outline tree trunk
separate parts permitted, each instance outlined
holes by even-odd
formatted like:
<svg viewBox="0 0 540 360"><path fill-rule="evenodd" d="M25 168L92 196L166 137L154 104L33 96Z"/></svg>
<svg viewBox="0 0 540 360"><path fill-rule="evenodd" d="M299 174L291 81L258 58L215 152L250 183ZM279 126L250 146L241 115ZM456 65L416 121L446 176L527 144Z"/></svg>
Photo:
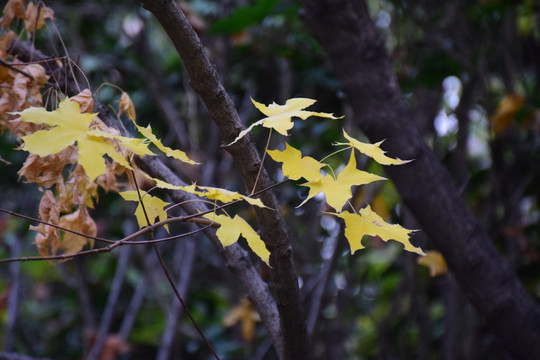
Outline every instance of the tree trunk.
<svg viewBox="0 0 540 360"><path fill-rule="evenodd" d="M385 43L371 19L365 1L327 0L306 0L304 18L306 25L325 49L338 78L342 83L348 102L352 106L357 124L373 142L387 139L382 147L389 152L389 156L415 160L405 165L390 167L385 169L396 185L405 203L412 211L424 230L444 256L462 289L479 312L505 349L516 359L540 359L540 308L523 286L514 272L497 251L487 234L466 206L451 182L449 174L423 140L416 127L410 110L401 93L388 56L385 49Z"/></svg>

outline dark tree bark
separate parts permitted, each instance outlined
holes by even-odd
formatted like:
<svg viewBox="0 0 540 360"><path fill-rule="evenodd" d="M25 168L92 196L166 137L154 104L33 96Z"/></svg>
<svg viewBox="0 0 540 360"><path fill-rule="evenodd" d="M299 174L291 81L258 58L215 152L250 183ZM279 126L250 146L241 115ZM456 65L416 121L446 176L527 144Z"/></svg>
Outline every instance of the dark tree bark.
<svg viewBox="0 0 540 360"><path fill-rule="evenodd" d="M390 156L415 160L403 166L386 167L387 172L396 185L404 201L412 211L424 230L443 254L463 291L469 298L508 353L517 359L540 359L540 308L523 286L514 272L497 251L487 234L463 202L451 181L448 171L443 167L423 140L415 126L410 109L403 98L385 48L385 43L371 19L365 1L329 0L306 0L304 17L306 25L324 47L354 111L357 124L373 142L386 139L383 146Z"/></svg>

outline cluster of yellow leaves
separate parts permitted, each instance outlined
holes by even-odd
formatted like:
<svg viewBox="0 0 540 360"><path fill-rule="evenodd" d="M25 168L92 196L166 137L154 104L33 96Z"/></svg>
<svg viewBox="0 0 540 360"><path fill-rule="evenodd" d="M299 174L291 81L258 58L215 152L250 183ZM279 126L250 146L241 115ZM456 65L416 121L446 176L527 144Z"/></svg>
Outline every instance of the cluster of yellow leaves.
<svg viewBox="0 0 540 360"><path fill-rule="evenodd" d="M385 241L394 240L402 243L407 251L423 254L421 249L412 245L409 236L414 230L408 230L400 226L386 223L368 206L358 212L341 212L352 197L352 187L386 179L377 175L357 169L354 149L383 165L402 165L409 161L388 157L380 147L382 141L375 144L369 144L363 143L351 137L343 129L343 134L347 142L336 143L335 146L346 146L351 148L348 164L336 175L322 172L328 165L308 156L303 156L299 150L286 143L284 150L266 150L272 159L283 164L282 169L283 174L293 180L305 179L307 181L301 185L309 188L308 197L298 206L301 206L319 194L324 194L327 204L336 210L335 216L342 218L345 222L345 235L349 242L352 253L364 247L361 242L364 235L377 236ZM297 117L304 119L312 115L336 119L332 114L310 112L303 109L313 104L315 100L301 98L288 100L284 106L273 104L265 106L253 100L255 106L264 113L267 117L253 124L239 135L235 142L243 136L256 125L261 125L275 130L284 136L294 125L290 117Z"/></svg>
<svg viewBox="0 0 540 360"><path fill-rule="evenodd" d="M91 181L95 180L99 175L105 174L107 170L104 155L108 156L114 161L128 169L133 169L126 159L129 152L141 156L153 154L143 140L125 137L116 134L97 119L96 114L81 113L79 103L65 99L59 105L58 109L49 112L43 108L29 108L19 113L23 121L38 124L45 124L52 127L45 130L39 130L31 134L21 137L24 142L22 149L42 157L55 154L76 143L78 154L78 162L84 169ZM90 126L95 118L94 126Z"/></svg>
<svg viewBox="0 0 540 360"><path fill-rule="evenodd" d="M40 125L40 128L21 137L22 142L21 149L30 153L28 158L19 173L29 181L35 182L44 187L55 186L58 199L55 203L61 213L67 213L62 217L45 217L40 219L58 225L64 225L70 230L93 229L85 224L94 223L87 211L97 199L97 188L99 183L105 190L118 191L116 177L123 174L126 169L133 169L129 159L133 156L155 155L148 147L153 144L168 155L185 162L196 164L182 152L165 147L152 133L150 128L137 127L145 139L130 138L119 135L117 131L109 128L93 112L93 101L89 89L74 97L64 99L54 111L48 111L42 107L32 107L16 113L22 122ZM61 249L67 252L80 250L88 241L83 238L68 234L64 235L61 247L58 231L46 225L40 225L36 230L40 233L36 239L42 253L47 247L52 254ZM150 217L162 220L166 218L164 207L167 203L151 195L142 194L142 203L136 210L137 218L141 227L148 225L144 219L142 206L148 211ZM62 172L67 164L77 165L65 181ZM126 200L139 200L136 193L122 193ZM49 201L43 201L40 206L46 211L50 203L51 192L48 196ZM129 118L134 118L134 107L126 110L132 112ZM87 111L81 113L81 107ZM113 161L106 160L105 155Z"/></svg>
<svg viewBox="0 0 540 360"><path fill-rule="evenodd" d="M78 102L64 100L55 112L47 112L44 108L32 107L13 114L18 115L17 123L35 125L19 135L23 142L22 149L30 153L18 174L25 179L47 189L54 188L54 193L50 190L45 191L39 206L39 216L40 220L91 236L96 236L97 230L94 222L87 208L93 208L98 196L98 184L108 191L117 189L116 178L123 170L111 164L102 165L104 169L98 180L87 176L87 159L91 159L95 150L92 143L81 153L81 144L85 143L84 126L93 120L94 114L80 114ZM61 252L68 253L80 251L85 245L94 246L91 239L67 232L62 234L56 228L43 224L32 228L39 233L36 236L36 245L42 255L49 255ZM91 111L93 107L91 93L87 90L72 99L81 102L83 108ZM69 164L68 171L63 171Z"/></svg>
<svg viewBox="0 0 540 360"><path fill-rule="evenodd" d="M0 130L7 130L23 142L19 148L30 153L18 174L45 189L39 208L40 220L95 237L97 229L88 211L98 199L97 187L119 192L117 177L134 168L130 158L138 156L156 155L150 149L150 144L168 156L192 165L199 164L187 156L185 152L167 147L153 133L150 125L144 127L137 124L135 108L128 94L123 91L119 102L119 116L125 112L143 138L122 137L116 130L108 128L93 111L92 93L88 89L74 97L61 101L55 110L48 111L42 107L43 101L40 90L49 81L44 68L38 64L25 64L8 55L5 49L16 36L13 31L5 31L0 39L0 58L6 66L0 66ZM362 248L361 240L364 235L378 236L385 240L393 239L403 243L406 250L422 253L420 249L410 245L409 238L410 230L386 223L368 207L357 212L342 212L352 196L352 187L385 179L380 176L357 169L355 150L372 158L383 165L399 165L407 162L386 156L380 147L381 143L365 144L351 137L344 131L345 142L335 144L352 148L347 165L337 174L323 172L330 166L303 154L287 143L283 151L267 149L268 155L281 164L284 175L294 180L304 179L302 186L309 188L308 196L299 206L321 193L325 196L327 203L337 211L333 214L344 219L346 228L345 232L353 252ZM293 118L304 120L313 116L331 119L339 119L332 114L305 110L317 101L307 98L292 98L282 105L275 104L265 105L252 99L253 105L266 116L239 133L232 145L257 126L263 126L286 136L294 126ZM254 229L238 215L209 213L203 216L218 227L216 234L224 246L232 245L241 237L245 238L248 246L267 264L270 255L263 241ZM14 25L24 25L24 31L29 34L44 27L48 19L54 21L54 13L50 8L21 0L9 0L4 8L0 22L0 26L8 30ZM92 241L68 232L62 235L57 228L41 224L32 228L37 231L36 243L42 255L79 251L86 245L93 245ZM166 219L169 203L139 189L120 192L125 200L139 202L134 214L141 228ZM185 191L212 202L228 203L242 201L261 208L266 207L261 200L224 189L197 185L178 186L147 176L160 188Z"/></svg>
<svg viewBox="0 0 540 360"><path fill-rule="evenodd" d="M0 75L0 93L0 125L22 140L21 149L30 153L19 173L25 179L47 189L54 188L56 195L50 190L45 191L39 208L40 220L93 236L98 232L88 211L97 199L97 187L101 186L107 190L119 191L116 178L134 167L130 160L134 156L156 155L149 149L150 144L168 156L192 165L199 164L187 156L185 152L167 147L153 133L150 125L144 127L137 124L135 109L129 96L123 92L119 102L119 116L124 112L144 138L132 138L121 136L116 130L108 128L93 111L92 93L87 90L76 96L62 101L54 111L48 111L42 107L41 88L48 80L44 68L37 64L19 64L16 59L8 58L4 50L15 35L9 31L0 40L0 55L5 62L19 68L22 72L15 71L12 67L2 68ZM402 242L407 250L421 253L421 249L411 246L408 236L412 231L386 223L368 208L353 213L341 212L352 196L351 187L385 179L379 176L357 169L355 154L352 150L348 162L338 175L321 171L329 166L306 155L286 143L284 151L268 150L268 154L276 161L281 162L284 175L294 180L305 179L304 186L309 188L309 194L300 206L320 193L324 194L327 203L337 211L334 215L344 219L352 252L363 247L361 243L363 235L378 236L385 240L393 239ZM293 117L305 120L312 116L333 119L339 119L331 114L304 110L315 103L311 98L288 99L285 105L271 104L267 106L252 99L253 105L266 116L242 131L230 145L238 141L256 126L261 125L286 136L294 126ZM224 246L229 246L243 237L255 254L268 264L270 255L264 242L247 221L237 215L209 213L202 216L218 226L216 234ZM36 242L42 255L79 251L86 245L93 245L92 241L71 233L61 235L57 228L42 224L32 228L37 231ZM125 200L139 202L134 214L141 228L166 219L169 203L141 190L128 190L120 193ZM31 2L25 7L21 0L10 0L4 10L0 25L8 28L16 17L24 21L26 31L33 31L45 26L45 19L54 19L53 11L43 6L36 7ZM224 189L197 185L178 186L147 176L160 188L182 190L213 202L229 203L243 200L253 206L266 207L261 200ZM351 137L344 130L344 136L349 142L335 144L357 150L384 165L399 165L407 162L385 156L379 144L364 144ZM67 164L70 171L65 174Z"/></svg>
<svg viewBox="0 0 540 360"><path fill-rule="evenodd" d="M225 214L220 216L214 212L202 216L219 226L216 234L222 245L225 247L237 242L240 237L246 239L248 245L255 254L268 265L270 254L261 238L248 222L238 215L236 215L232 218ZM155 223L157 218L160 221L167 219L166 207L171 204L149 194L145 192L138 192L133 190L119 193L126 201L136 201L139 203L136 209L135 213L138 223L141 228ZM245 201L254 206L262 207L266 207L261 200L249 197L235 192L220 188L200 186L193 184L189 186L182 186L174 185L146 175L149 179L154 181L157 187L172 190L181 190L197 196L211 200L218 201L225 204L235 201Z"/></svg>

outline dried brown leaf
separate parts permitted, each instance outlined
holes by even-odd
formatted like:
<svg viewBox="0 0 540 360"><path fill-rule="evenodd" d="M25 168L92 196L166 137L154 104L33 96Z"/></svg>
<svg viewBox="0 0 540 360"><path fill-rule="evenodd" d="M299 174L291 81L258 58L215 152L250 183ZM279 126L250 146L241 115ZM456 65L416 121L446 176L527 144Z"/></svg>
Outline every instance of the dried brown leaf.
<svg viewBox="0 0 540 360"><path fill-rule="evenodd" d="M50 8L46 6L35 6L31 1L26 8L24 21L26 30L29 32L33 32L42 28L46 25L46 20L49 19L54 21L54 11Z"/></svg>
<svg viewBox="0 0 540 360"><path fill-rule="evenodd" d="M90 90L86 89L81 92L75 96L71 97L70 96L70 100L79 103L81 113L93 113L94 109L94 104L92 94Z"/></svg>
<svg viewBox="0 0 540 360"><path fill-rule="evenodd" d="M96 224L89 214L85 207L81 207L73 213L61 217L59 225L64 228L79 232L87 235L94 236L97 234L97 228ZM94 240L68 232L65 232L62 240L60 246L67 254L79 252L87 243L92 248L94 245Z"/></svg>
<svg viewBox="0 0 540 360"><path fill-rule="evenodd" d="M27 182L36 184L42 187L49 188L61 181L62 177L62 169L68 164L75 164L77 160L75 148L71 146L56 154L41 157L35 154L29 154L21 169L18 171L18 175L25 178Z"/></svg>
<svg viewBox="0 0 540 360"><path fill-rule="evenodd" d="M118 116L120 116L124 111L130 119L135 122L136 122L136 117L135 108L131 99L127 93L123 91L120 100L118 100L119 106L119 112Z"/></svg>
<svg viewBox="0 0 540 360"><path fill-rule="evenodd" d="M8 28L10 27L12 21L17 17L21 19L25 18L24 0L9 0L4 8L2 16L0 19L0 26Z"/></svg>

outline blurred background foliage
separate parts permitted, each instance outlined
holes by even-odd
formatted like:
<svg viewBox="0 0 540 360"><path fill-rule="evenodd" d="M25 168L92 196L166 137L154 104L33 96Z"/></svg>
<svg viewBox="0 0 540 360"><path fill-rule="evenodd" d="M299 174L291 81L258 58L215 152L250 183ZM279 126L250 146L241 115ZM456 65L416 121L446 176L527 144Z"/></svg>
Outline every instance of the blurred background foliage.
<svg viewBox="0 0 540 360"><path fill-rule="evenodd" d="M367 1L374 21L385 37L402 90L414 112L418 127L452 175L458 187L499 248L535 297L540 296L539 227L540 99L540 8L535 0ZM323 203L319 198L296 210L307 191L287 183L277 189L291 230L314 359L507 359L448 272L431 278L429 267L417 265L417 255L402 252L400 244L385 244L376 239L363 239L368 248L351 256L338 221L320 213ZM0 348L32 356L60 359L82 358L91 348L100 332L106 334L101 359L210 359L210 353L179 308L149 248L141 246L53 265L46 262L11 263L0 267ZM113 84L128 92L136 105L138 123L151 125L168 146L180 148L205 165L193 169L171 164L184 180L245 192L228 154L221 147L222 141L194 90L173 47L151 15L131 1L49 1L45 4L55 10L56 28L50 25L36 36L36 47L51 56L69 55L82 68L77 80L94 91L101 102L115 106L120 94ZM310 97L319 101L312 109L347 116L341 121L313 120L296 124L299 129L286 140L318 160L334 150L332 143L341 140L341 127L360 139L363 135L351 126L349 107L320 46L303 27L301 3L290 0L233 0L221 1L195 0L179 3L203 41L243 119L248 124L261 117L248 99L281 103L292 97ZM264 329L231 272L227 270L218 252L203 236L160 245L195 318L223 359L275 359ZM25 154L13 150L18 144L6 133L0 143L1 165L2 207L35 217L40 195L39 190L16 177ZM357 189L353 202L357 208L369 203L384 218L411 228L419 228L390 182ZM136 230L132 207L111 194L102 193L93 215L98 223L100 236L116 239ZM28 222L14 217L0 216L0 258L36 254ZM254 129L254 136L262 152L266 143L267 129ZM358 165L381 175L383 168L361 158ZM275 163L269 160L265 164L277 181L283 179ZM419 231L414 241L431 250L431 242ZM189 225L175 225L172 232L192 231ZM327 160L334 165L343 160L342 153ZM275 136L270 148L278 148L283 140ZM251 221L255 216L240 208ZM261 265L263 278L268 273Z"/></svg>

